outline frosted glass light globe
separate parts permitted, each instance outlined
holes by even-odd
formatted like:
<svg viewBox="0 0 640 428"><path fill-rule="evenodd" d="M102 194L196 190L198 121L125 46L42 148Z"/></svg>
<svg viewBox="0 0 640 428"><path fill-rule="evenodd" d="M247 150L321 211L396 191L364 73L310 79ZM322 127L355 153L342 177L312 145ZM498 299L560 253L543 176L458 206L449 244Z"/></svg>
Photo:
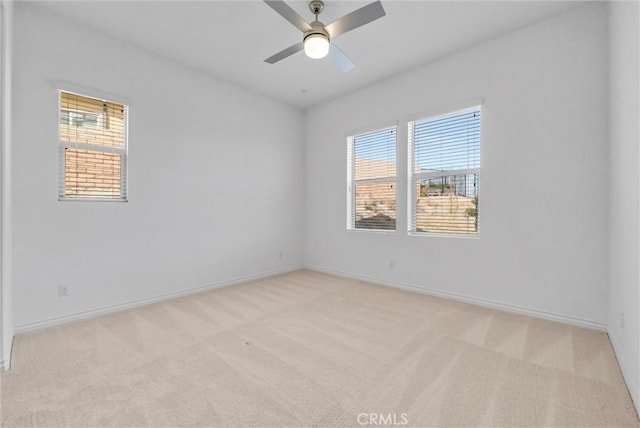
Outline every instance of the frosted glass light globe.
<svg viewBox="0 0 640 428"><path fill-rule="evenodd" d="M311 34L305 38L304 43L304 50L306 55L310 58L317 59L324 58L328 54L330 46L328 38L322 34Z"/></svg>

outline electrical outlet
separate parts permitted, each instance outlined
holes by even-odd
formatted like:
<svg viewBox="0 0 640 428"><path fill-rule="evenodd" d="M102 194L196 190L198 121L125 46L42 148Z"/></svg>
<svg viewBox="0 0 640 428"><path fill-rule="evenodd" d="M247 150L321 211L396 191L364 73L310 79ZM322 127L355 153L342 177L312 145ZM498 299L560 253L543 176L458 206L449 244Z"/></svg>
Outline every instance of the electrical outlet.
<svg viewBox="0 0 640 428"><path fill-rule="evenodd" d="M391 269L395 269L396 265L395 261L394 260L390 260L389 263L389 268Z"/></svg>
<svg viewBox="0 0 640 428"><path fill-rule="evenodd" d="M625 328L625 315L626 314L622 313L620 315L620 328L623 329Z"/></svg>
<svg viewBox="0 0 640 428"><path fill-rule="evenodd" d="M69 287L67 286L59 286L58 289L58 296L61 297L68 297L69 295Z"/></svg>

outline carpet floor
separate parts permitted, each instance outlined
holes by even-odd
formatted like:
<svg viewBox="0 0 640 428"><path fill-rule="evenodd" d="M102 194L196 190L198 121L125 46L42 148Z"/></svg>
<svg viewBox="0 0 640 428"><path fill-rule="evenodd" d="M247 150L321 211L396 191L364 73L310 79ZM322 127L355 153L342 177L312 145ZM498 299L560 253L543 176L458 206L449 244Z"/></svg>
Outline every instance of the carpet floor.
<svg viewBox="0 0 640 428"><path fill-rule="evenodd" d="M638 420L607 337L605 333L324 274L302 270L19 335L15 338L11 370L1 375L2 426L32 426L55 427L124 426L149 427L182 426L255 427L461 426L584 426L639 427Z"/></svg>

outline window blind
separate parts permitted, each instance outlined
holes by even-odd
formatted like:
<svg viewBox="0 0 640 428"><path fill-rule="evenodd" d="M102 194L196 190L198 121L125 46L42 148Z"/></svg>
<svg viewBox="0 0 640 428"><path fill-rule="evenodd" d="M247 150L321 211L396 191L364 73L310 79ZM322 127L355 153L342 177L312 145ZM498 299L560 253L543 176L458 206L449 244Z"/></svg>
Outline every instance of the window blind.
<svg viewBox="0 0 640 428"><path fill-rule="evenodd" d="M409 122L409 184L411 205L409 211L409 219L410 231L419 232L465 234L478 234L478 199L480 163L481 121L481 110L478 106L473 108L423 120Z"/></svg>
<svg viewBox="0 0 640 428"><path fill-rule="evenodd" d="M397 129L393 127L348 138L348 198L347 225L348 229L396 230L396 149Z"/></svg>
<svg viewBox="0 0 640 428"><path fill-rule="evenodd" d="M59 91L59 148L60 152L59 167L59 200L80 199L94 199L127 201L127 117L128 109L125 105L62 91Z"/></svg>

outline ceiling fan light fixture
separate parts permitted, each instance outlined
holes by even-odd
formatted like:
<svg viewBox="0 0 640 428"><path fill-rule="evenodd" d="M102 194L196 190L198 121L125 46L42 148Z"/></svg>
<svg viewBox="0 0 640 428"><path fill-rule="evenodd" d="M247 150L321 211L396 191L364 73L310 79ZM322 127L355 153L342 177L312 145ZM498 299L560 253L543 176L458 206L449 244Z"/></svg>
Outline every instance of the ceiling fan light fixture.
<svg viewBox="0 0 640 428"><path fill-rule="evenodd" d="M274 64L304 49L306 56L315 59L324 58L331 52L330 59L344 72L348 72L354 69L355 65L351 59L335 45L330 43L335 37L370 23L386 15L380 0L377 0L346 15L326 26L318 20L318 15L324 10L324 2L320 0L310 0L309 9L315 17L314 21L309 23L303 18L283 0L264 0L265 3L304 34L303 40L267 58L264 62Z"/></svg>
<svg viewBox="0 0 640 428"><path fill-rule="evenodd" d="M322 33L313 33L308 35L304 39L304 50L306 55L310 58L314 59L318 59L323 58L327 56L330 48L330 45L328 36Z"/></svg>

